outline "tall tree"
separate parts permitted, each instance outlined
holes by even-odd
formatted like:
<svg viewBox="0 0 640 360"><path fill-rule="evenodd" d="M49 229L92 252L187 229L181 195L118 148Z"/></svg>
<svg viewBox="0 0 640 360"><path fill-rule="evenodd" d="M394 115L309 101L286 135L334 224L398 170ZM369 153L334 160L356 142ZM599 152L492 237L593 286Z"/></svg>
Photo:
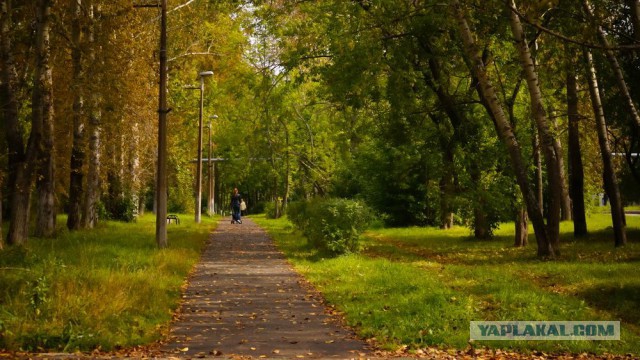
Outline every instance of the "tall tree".
<svg viewBox="0 0 640 360"><path fill-rule="evenodd" d="M17 75L15 67L11 43L12 37L11 26L12 22L11 15L11 0L2 0L0 3L0 76L2 76L2 81L0 81L0 99L3 99L2 114L3 122L8 144L8 152L9 180L10 188L13 187L17 173L17 167L23 154L22 153L24 146L21 133L22 133L18 117L18 105L15 93L15 88L17 81ZM3 245L5 239L0 239L0 249ZM13 194L11 194L11 199L13 199Z"/></svg>
<svg viewBox="0 0 640 360"><path fill-rule="evenodd" d="M42 124L42 135L41 144L38 148L38 174L36 183L37 193L37 206L35 235L49 237L55 234L56 227L55 174L55 159L54 134L52 70L50 64L51 49L50 44L51 0L39 0L37 12L36 47L36 73L33 99L34 115L40 117L37 121Z"/></svg>
<svg viewBox="0 0 640 360"><path fill-rule="evenodd" d="M28 237L29 219L31 192L34 180L34 174L42 132L42 108L38 106L32 106L31 129L26 148L23 140L25 131L18 117L18 105L15 95L17 80L16 66L13 56L11 18L11 0L3 0L1 4L2 16L0 27L0 35L2 50L2 68L4 97L7 102L5 109L5 118L7 139L9 151L9 159L10 185L13 191L10 197L11 216L7 239L8 245L24 245ZM37 21L36 26L36 49L42 49L44 44L41 21ZM42 90L36 81L32 96L32 104L41 104L42 96ZM34 80L40 80L42 68L36 66ZM41 52L36 52L37 64L41 59ZM43 5L39 1L38 5Z"/></svg>
<svg viewBox="0 0 640 360"><path fill-rule="evenodd" d="M98 218L97 205L99 201L101 192L100 185L100 167L101 163L100 152L101 124L100 95L96 88L91 92L87 114L89 115L88 127L89 141L89 158L86 188L83 206L82 222L84 228L92 228L96 226L98 222ZM88 45L88 58L90 63L95 66L102 60L96 55L99 45L96 41L96 35L98 26L97 21L99 10L99 5L92 4L90 0L85 5L89 12L88 16L90 23L88 27L87 39Z"/></svg>
<svg viewBox="0 0 640 360"><path fill-rule="evenodd" d="M81 227L82 211L82 205L84 190L83 186L85 150L85 133L83 72L82 29L82 0L72 1L71 10L73 15L70 47L71 45L72 72L71 87L73 88L72 121L72 144L70 160L69 191L68 210L67 227L71 230L76 230Z"/></svg>
<svg viewBox="0 0 640 360"><path fill-rule="evenodd" d="M507 10L509 14L511 28L519 55L521 64L529 90L532 114L535 121L540 140L542 151L544 155L549 184L549 201L547 221L547 233L551 245L554 249L555 254L559 251L559 225L563 183L562 182L559 155L555 146L555 140L549 127L547 116L545 111L539 78L535 68L533 58L525 38L523 29L518 14L511 9L516 9L516 5L514 0L510 0Z"/></svg>
<svg viewBox="0 0 640 360"><path fill-rule="evenodd" d="M465 9L458 0L454 0L450 3L457 22L460 35L463 41L464 50L470 61L470 66L479 83L479 92L495 125L498 134L507 148L515 175L523 196L532 223L535 231L538 248L538 256L545 257L552 257L556 255L550 240L544 221L541 210L538 206L536 198L530 186L525 165L521 153L520 146L499 101L494 88L488 76L480 51L475 43L475 37L468 24L466 17Z"/></svg>
<svg viewBox="0 0 640 360"><path fill-rule="evenodd" d="M611 152L608 139L606 119L602 105L597 75L594 64L592 55L589 51L585 50L584 55L585 62L587 66L589 91L595 119L599 145L603 163L603 175L605 190L610 200L610 204L611 214L614 232L614 238L615 246L621 246L626 244L627 240L625 226L624 213L617 178L613 164Z"/></svg>
<svg viewBox="0 0 640 360"><path fill-rule="evenodd" d="M571 47L566 44L565 49L566 78L567 114L569 123L568 128L568 148L569 170L569 189L571 194L574 230L574 237L584 237L588 234L586 220L584 196L584 173L581 148L579 126L580 120L578 94L578 88L575 67L576 65Z"/></svg>
<svg viewBox="0 0 640 360"><path fill-rule="evenodd" d="M628 111L632 118L636 131L640 132L640 118L633 99L631 95L624 76L623 71L617 58L612 48L605 32L601 25L597 23L592 7L588 0L582 0L583 8L587 16L587 18L595 29L597 37L604 48L604 53L614 74L618 86L618 90L622 96Z"/></svg>

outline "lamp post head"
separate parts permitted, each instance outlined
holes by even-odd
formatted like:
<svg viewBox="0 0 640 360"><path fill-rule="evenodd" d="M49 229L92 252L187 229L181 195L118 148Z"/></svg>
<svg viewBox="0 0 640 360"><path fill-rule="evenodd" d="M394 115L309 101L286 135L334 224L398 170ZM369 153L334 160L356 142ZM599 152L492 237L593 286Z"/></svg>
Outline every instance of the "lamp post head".
<svg viewBox="0 0 640 360"><path fill-rule="evenodd" d="M208 118L213 119L218 119L218 116L214 114L215 115L212 115Z"/></svg>
<svg viewBox="0 0 640 360"><path fill-rule="evenodd" d="M214 74L213 71L203 71L199 73L199 77L212 76Z"/></svg>

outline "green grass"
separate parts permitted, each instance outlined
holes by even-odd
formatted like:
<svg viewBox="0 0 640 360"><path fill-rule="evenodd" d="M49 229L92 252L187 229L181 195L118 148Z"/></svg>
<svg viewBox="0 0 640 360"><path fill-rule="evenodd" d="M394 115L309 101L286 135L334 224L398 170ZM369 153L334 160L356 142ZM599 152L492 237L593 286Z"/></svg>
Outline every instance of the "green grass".
<svg viewBox="0 0 640 360"><path fill-rule="evenodd" d="M272 220L254 217L257 222L266 228L297 269L308 278L345 317L346 321L364 337L375 338L382 348L393 349L406 345L414 349L430 346L462 349L468 346L469 322L473 320L620 320L622 325L622 341L484 341L476 345L524 351L616 353L640 353L640 278L637 273L640 262L640 217L627 217L629 244L617 250L613 245L609 214L595 214L589 218L590 237L576 241L572 238L572 223L562 223L562 255L555 261L542 261L535 257L535 238L531 235L529 247L513 248L513 224L506 224L497 230L495 240L483 241L472 239L469 229L458 227L447 231L431 228L383 229L369 231L364 238L366 249L360 254L331 258L309 247L303 237L295 231L286 219Z"/></svg>
<svg viewBox="0 0 640 360"><path fill-rule="evenodd" d="M160 250L155 245L155 217L147 214L134 223L104 222L97 229L72 232L65 231L64 218L59 219L60 234L54 239L30 238L26 247L0 250L0 349L19 350L60 350L69 351L99 348L106 350L155 342L166 334L173 312L178 306L183 283L193 265L198 261L200 252L208 234L215 226L213 220L205 218L199 226L187 215L181 216L182 225L168 225L169 248Z"/></svg>

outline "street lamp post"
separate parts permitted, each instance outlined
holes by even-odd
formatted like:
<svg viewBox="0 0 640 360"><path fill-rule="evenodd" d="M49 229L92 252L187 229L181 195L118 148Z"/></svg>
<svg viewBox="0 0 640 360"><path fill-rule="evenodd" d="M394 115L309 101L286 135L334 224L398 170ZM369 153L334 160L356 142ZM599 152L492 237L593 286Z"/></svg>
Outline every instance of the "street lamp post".
<svg viewBox="0 0 640 360"><path fill-rule="evenodd" d="M196 224L201 222L201 209L202 183L202 141L203 123L204 89L204 77L211 76L213 75L213 71L203 71L199 73L198 77L200 80L200 103L198 135L198 144L197 167L196 181L197 181L196 199L195 220Z"/></svg>
<svg viewBox="0 0 640 360"><path fill-rule="evenodd" d="M167 205L167 173L166 169L167 151L167 114L170 110L167 106L166 92L167 84L167 0L161 0L155 4L134 4L134 8L146 8L161 7L159 58L159 82L158 133L157 156L156 185L155 193L156 205L156 240L158 248L166 248L168 244L166 227Z"/></svg>
<svg viewBox="0 0 640 360"><path fill-rule="evenodd" d="M215 211L214 202L214 177L213 172L214 166L213 168L212 153L212 119L217 119L218 117L217 115L213 115L209 117L209 126L208 124L209 132L209 141L208 148L209 146L208 159L208 212L211 217Z"/></svg>

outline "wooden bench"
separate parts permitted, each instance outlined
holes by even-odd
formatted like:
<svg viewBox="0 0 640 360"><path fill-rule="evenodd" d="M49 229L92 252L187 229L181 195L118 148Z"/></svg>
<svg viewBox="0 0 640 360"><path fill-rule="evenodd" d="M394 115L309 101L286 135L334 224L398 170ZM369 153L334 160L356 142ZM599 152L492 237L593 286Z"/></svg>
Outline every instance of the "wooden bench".
<svg viewBox="0 0 640 360"><path fill-rule="evenodd" d="M168 214L170 215L167 215L167 223L170 224L171 224L172 220L175 224L180 224L180 221L177 215L172 214Z"/></svg>

